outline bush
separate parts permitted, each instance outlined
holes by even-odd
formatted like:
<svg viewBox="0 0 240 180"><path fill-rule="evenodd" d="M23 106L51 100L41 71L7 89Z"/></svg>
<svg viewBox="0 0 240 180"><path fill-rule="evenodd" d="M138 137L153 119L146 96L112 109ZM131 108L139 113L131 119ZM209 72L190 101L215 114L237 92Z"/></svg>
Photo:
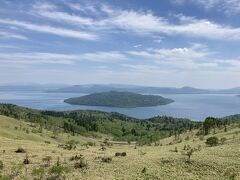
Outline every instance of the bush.
<svg viewBox="0 0 240 180"><path fill-rule="evenodd" d="M0 161L0 171L3 170L4 166L2 161Z"/></svg>
<svg viewBox="0 0 240 180"><path fill-rule="evenodd" d="M74 168L78 169L79 167L81 169L88 168L88 164L86 160L83 159L85 158L81 158L79 162L77 162L74 164Z"/></svg>
<svg viewBox="0 0 240 180"><path fill-rule="evenodd" d="M144 173L146 173L146 169L147 171L146 167L144 167L141 172Z"/></svg>
<svg viewBox="0 0 240 180"><path fill-rule="evenodd" d="M116 153L115 154L116 157L121 156L123 157L127 155L126 152L121 152L123 153L118 152Z"/></svg>
<svg viewBox="0 0 240 180"><path fill-rule="evenodd" d="M224 137L220 139L221 144L224 144L227 139Z"/></svg>
<svg viewBox="0 0 240 180"><path fill-rule="evenodd" d="M102 159L102 162L108 163L112 162L112 157L102 157L101 161Z"/></svg>
<svg viewBox="0 0 240 180"><path fill-rule="evenodd" d="M55 165L51 167L49 171L50 174L53 174L57 176L58 177L59 177L65 173L69 173L70 172L70 168L65 166L59 165Z"/></svg>
<svg viewBox="0 0 240 180"><path fill-rule="evenodd" d="M189 145L184 145L183 151L184 150L182 153L185 157L186 155L188 159L187 158L187 162L190 162L191 157L196 150L197 149L193 148Z"/></svg>
<svg viewBox="0 0 240 180"><path fill-rule="evenodd" d="M76 149L77 146L76 145L80 142L73 140L71 140L69 141L65 144L63 148L69 150Z"/></svg>
<svg viewBox="0 0 240 180"><path fill-rule="evenodd" d="M14 152L19 153L26 153L26 150L20 147L21 148L19 148Z"/></svg>
<svg viewBox="0 0 240 180"><path fill-rule="evenodd" d="M177 154L178 150L177 147L175 147L174 152L176 152Z"/></svg>
<svg viewBox="0 0 240 180"><path fill-rule="evenodd" d="M83 157L83 155L79 154L81 155L77 155L70 157L70 159L68 160L72 161L76 160L74 161L81 160Z"/></svg>
<svg viewBox="0 0 240 180"><path fill-rule="evenodd" d="M51 142L49 141L44 141L46 145L47 144L51 144Z"/></svg>
<svg viewBox="0 0 240 180"><path fill-rule="evenodd" d="M213 146L217 146L219 143L219 139L216 137L215 136L207 138L206 142L205 142L207 145L212 147Z"/></svg>
<svg viewBox="0 0 240 180"><path fill-rule="evenodd" d="M23 164L30 164L30 161L27 154L23 162Z"/></svg>
<svg viewBox="0 0 240 180"><path fill-rule="evenodd" d="M88 141L90 142L88 142L82 145L85 146L96 146L96 143L94 142Z"/></svg>

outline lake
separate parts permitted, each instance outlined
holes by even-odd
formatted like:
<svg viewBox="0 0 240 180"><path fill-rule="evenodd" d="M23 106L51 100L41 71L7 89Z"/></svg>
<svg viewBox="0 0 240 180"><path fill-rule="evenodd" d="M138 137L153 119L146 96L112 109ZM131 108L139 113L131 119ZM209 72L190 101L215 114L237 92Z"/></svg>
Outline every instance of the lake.
<svg viewBox="0 0 240 180"><path fill-rule="evenodd" d="M123 108L101 107L86 106L76 105L71 105L64 103L64 99L72 97L76 97L81 96L86 94L66 93L52 93L31 91L23 92L4 92L0 91L0 103L10 103L37 109L62 111L67 110L75 110L80 109L97 110L111 112L117 112L141 119L161 115L186 118L199 121L204 119L208 116L221 117L240 113L240 98L233 94L173 94L169 95L165 94L161 96L163 96L175 100L175 102L164 106L149 107L133 108Z"/></svg>

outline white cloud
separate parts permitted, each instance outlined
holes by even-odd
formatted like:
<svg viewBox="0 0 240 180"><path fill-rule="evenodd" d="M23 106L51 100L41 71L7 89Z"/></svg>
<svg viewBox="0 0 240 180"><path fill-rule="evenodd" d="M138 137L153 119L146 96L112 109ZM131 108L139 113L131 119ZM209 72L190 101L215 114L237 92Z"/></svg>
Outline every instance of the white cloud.
<svg viewBox="0 0 240 180"><path fill-rule="evenodd" d="M142 44L137 44L133 46L135 48L142 47Z"/></svg>
<svg viewBox="0 0 240 180"><path fill-rule="evenodd" d="M27 40L28 38L25 36L18 34L6 32L0 31L0 40L2 38L6 39L4 38L11 38L23 40Z"/></svg>
<svg viewBox="0 0 240 180"><path fill-rule="evenodd" d="M158 35L164 34L172 36L180 35L194 37L200 37L209 39L232 40L240 40L240 28L236 28L229 26L218 24L214 22L210 21L206 19L198 19L191 17L181 15L177 15L179 23L171 23L165 18L158 16L156 16L150 12L139 11L131 10L123 10L105 5L99 5L99 7L95 7L93 11L98 11L100 15L95 18L91 18L91 12L85 16L73 14L56 10L50 10L42 8L38 9L35 9L35 13L45 18L52 19L52 20L64 22L68 24L77 25L83 28L94 30L103 30L108 29L130 31L145 35L153 34ZM161 42L161 39L158 39L154 42ZM83 5L80 6L83 8Z"/></svg>
<svg viewBox="0 0 240 180"><path fill-rule="evenodd" d="M87 53L83 54L80 56L81 58L82 59L99 62L110 62L122 60L126 59L125 55L121 53L117 52L96 52L94 53Z"/></svg>
<svg viewBox="0 0 240 180"><path fill-rule="evenodd" d="M29 30L36 31L34 32L48 33L64 37L68 37L85 40L96 40L97 38L97 36L95 34L84 32L68 29L55 27L42 25L39 25L26 22L14 20L4 19L0 19L0 23L3 24L7 24L22 27Z"/></svg>
<svg viewBox="0 0 240 180"><path fill-rule="evenodd" d="M143 58L147 58L147 59L151 58L151 59L160 61L165 60L171 61L172 60L177 60L184 61L190 59L198 59L207 57L209 53L205 50L198 48L195 47L195 46L191 46L193 47L187 48L186 47L182 48L163 49L148 49L144 51L130 51L128 52L130 55L139 56Z"/></svg>
<svg viewBox="0 0 240 180"><path fill-rule="evenodd" d="M146 68L149 69L148 65L155 66L154 69L158 68L160 70L168 69L169 70L183 71L195 70L204 68L206 70L213 69L217 69L219 64L217 62L213 62L211 58L210 57L211 54L204 45L198 44L192 44L192 46L188 48L187 47L179 48L165 49L167 48L157 49L147 49L143 51L132 51L126 52L131 56L136 57L139 59L145 60L146 66L147 64ZM138 67L138 70L139 66L132 65L128 67ZM140 67L144 69L145 66L141 65Z"/></svg>
<svg viewBox="0 0 240 180"><path fill-rule="evenodd" d="M171 1L175 4L193 3L194 3L203 7L208 10L213 9L217 11L223 12L230 15L231 14L239 14L240 12L240 0L173 0Z"/></svg>
<svg viewBox="0 0 240 180"><path fill-rule="evenodd" d="M98 52L92 53L74 54L70 54L50 53L37 52L33 52L31 53L0 53L0 57L1 57L0 61L1 63L10 64L22 64L26 65L39 64L71 64L75 63L79 61L85 61L104 62L112 62L116 61L123 60L126 58L123 54L116 52Z"/></svg>
<svg viewBox="0 0 240 180"><path fill-rule="evenodd" d="M72 61L76 60L77 57L73 55L60 54L52 53L47 53L33 52L31 53L0 53L0 58L1 56L0 62L2 63L15 64L13 63L20 64L30 65L33 64L39 64L43 63L50 64L54 63L55 64L71 64L72 62Z"/></svg>

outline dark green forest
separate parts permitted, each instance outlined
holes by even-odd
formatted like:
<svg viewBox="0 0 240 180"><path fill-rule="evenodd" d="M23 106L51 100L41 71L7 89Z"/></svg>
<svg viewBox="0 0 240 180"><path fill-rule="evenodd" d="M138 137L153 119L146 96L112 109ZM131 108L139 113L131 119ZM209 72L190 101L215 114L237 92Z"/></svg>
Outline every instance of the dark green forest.
<svg viewBox="0 0 240 180"><path fill-rule="evenodd" d="M84 96L73 98L66 99L65 102L70 104L79 105L101 106L102 106L126 108L143 107L156 106L161 105L165 105L173 102L173 100L156 95L143 95L135 93L129 92L125 92L109 91L111 92L107 92L95 93Z"/></svg>

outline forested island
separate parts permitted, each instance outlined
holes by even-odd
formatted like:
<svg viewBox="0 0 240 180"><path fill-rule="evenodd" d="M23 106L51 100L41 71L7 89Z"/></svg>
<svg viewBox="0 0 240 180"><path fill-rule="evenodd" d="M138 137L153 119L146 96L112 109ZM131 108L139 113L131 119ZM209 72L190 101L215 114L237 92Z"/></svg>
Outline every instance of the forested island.
<svg viewBox="0 0 240 180"><path fill-rule="evenodd" d="M174 102L174 100L162 97L163 96L153 95L145 95L129 92L124 92L111 91L107 92L95 93L84 96L66 99L64 102L74 105L78 105L99 106L103 106L114 107L127 108L144 107L148 107L162 105L166 105L170 103Z"/></svg>

